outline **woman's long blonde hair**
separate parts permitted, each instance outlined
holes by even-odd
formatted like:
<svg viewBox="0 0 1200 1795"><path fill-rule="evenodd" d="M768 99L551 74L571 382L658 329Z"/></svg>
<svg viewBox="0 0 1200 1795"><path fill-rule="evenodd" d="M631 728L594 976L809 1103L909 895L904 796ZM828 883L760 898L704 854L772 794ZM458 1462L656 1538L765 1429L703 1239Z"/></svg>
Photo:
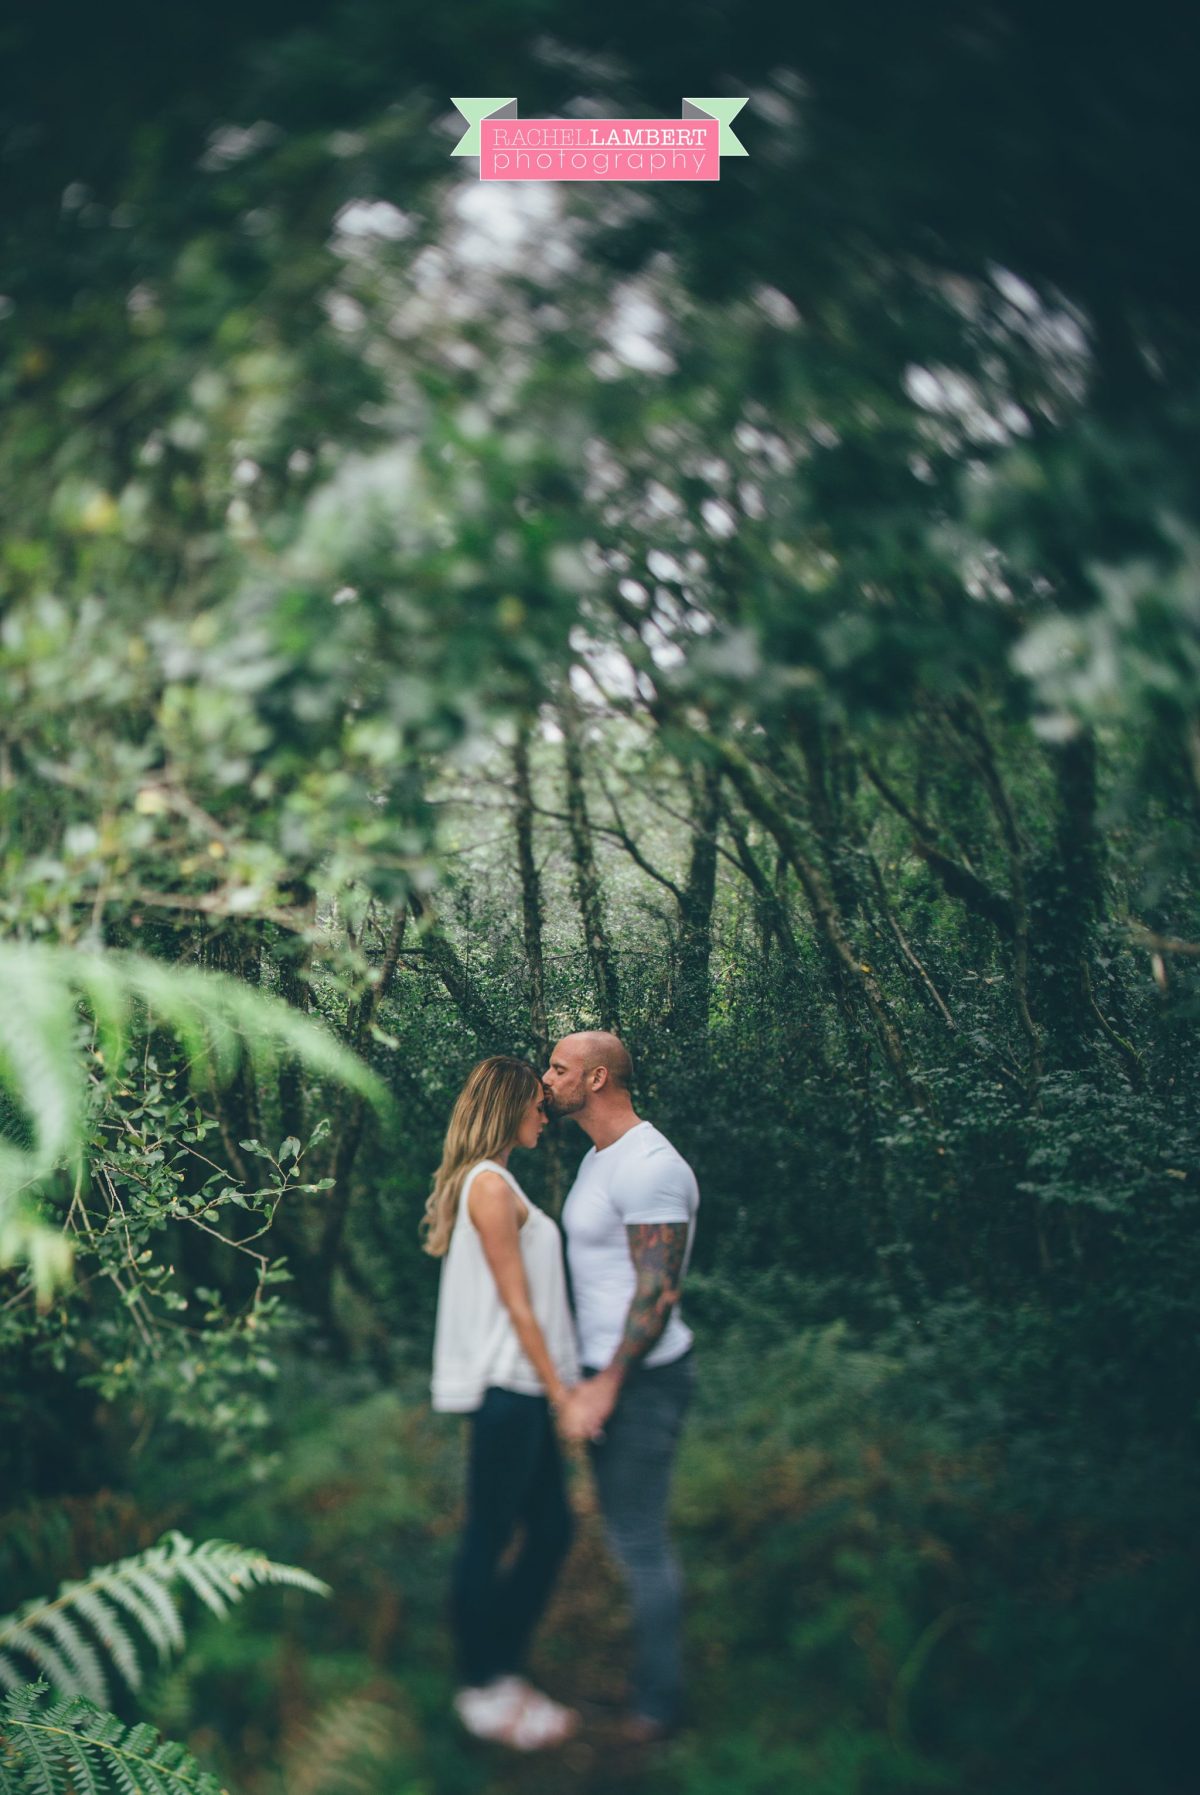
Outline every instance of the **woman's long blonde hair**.
<svg viewBox="0 0 1200 1795"><path fill-rule="evenodd" d="M435 1175L421 1225L424 1251L439 1258L447 1252L455 1223L465 1173L482 1159L494 1158L515 1141L523 1113L531 1100L544 1094L541 1079L531 1065L510 1056L498 1055L482 1060L471 1071L457 1099L446 1134L442 1159Z"/></svg>

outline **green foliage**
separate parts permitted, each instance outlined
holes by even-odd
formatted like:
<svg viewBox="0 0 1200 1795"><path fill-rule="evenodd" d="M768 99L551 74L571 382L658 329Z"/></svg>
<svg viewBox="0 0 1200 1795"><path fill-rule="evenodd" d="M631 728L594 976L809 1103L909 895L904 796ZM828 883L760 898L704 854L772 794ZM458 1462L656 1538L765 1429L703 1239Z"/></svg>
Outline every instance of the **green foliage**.
<svg viewBox="0 0 1200 1795"><path fill-rule="evenodd" d="M223 1795L218 1778L203 1769L186 1749L175 1742L162 1740L152 1727L142 1723L129 1727L82 1696L56 1697L41 1683L11 1690L0 1713L0 1790L5 1795L118 1795Z"/></svg>
<svg viewBox="0 0 1200 1795"><path fill-rule="evenodd" d="M95 1020L100 1061L118 1073L124 1055L131 1012L140 1003L150 1021L177 1036L193 1081L229 1082L244 1059L260 1074L273 1069L282 1053L298 1056L312 1073L336 1080L385 1107L387 1094L376 1077L326 1031L281 1002L221 974L162 965L140 956L0 943L0 977L7 993L0 1024L0 1093L24 1125L26 1140L0 1133L0 1267L28 1257L39 1294L44 1299L66 1278L70 1263L68 1243L41 1224L22 1199L22 1190L43 1180L54 1168L76 1160L84 1144L86 1076L76 1037L77 1002L82 998Z"/></svg>
<svg viewBox="0 0 1200 1795"><path fill-rule="evenodd" d="M753 1763L790 1765L818 1793L947 1787L1005 1791L1026 1780L1081 1795L1097 1787L1184 1788L1188 1747L1174 1701L1191 1654L1187 1615L1197 1593L1187 1514L1196 1489L1189 1446L1167 1447L1146 1427L1134 1442L1125 1414L1098 1425L1077 1367L1062 1366L1055 1317L1029 1314L1016 1334L1006 1317L960 1298L865 1350L836 1328L781 1341L738 1327L706 1356L676 1498L696 1627L693 1643L700 1706L696 1738L682 1741L677 1786L692 1795L739 1767L750 1788L771 1786ZM1149 1611L1164 1615L1163 1630L1144 1633ZM1154 1554L1139 1555L1133 1539L1156 1539ZM1143 1662L1130 1649L1141 1633Z"/></svg>
<svg viewBox="0 0 1200 1795"><path fill-rule="evenodd" d="M383 1701L359 1695L344 1697L328 1703L315 1715L311 1727L300 1736L280 1769L278 1781L281 1795L364 1795L395 1770L396 1740L395 1714ZM421 1785L409 1785L402 1795L421 1795Z"/></svg>
<svg viewBox="0 0 1200 1795"><path fill-rule="evenodd" d="M683 1438L673 1506L686 1583L690 1726L652 1772L675 1795L703 1795L740 1774L753 1789L795 1767L818 1795L966 1787L1007 1795L1017 1774L1069 1795L1135 1786L1163 1795L1186 1789L1187 1743L1177 1699L1191 1661L1196 1578L1190 1526L1198 1489L1191 1441L1166 1442L1153 1417L1096 1414L1105 1368L1065 1357L1062 1321L1049 1310L1016 1315L960 1294L890 1328L804 1325L827 1292L740 1273L687 1293L699 1340L697 1401ZM444 1609L461 1514L464 1439L456 1423L428 1412L426 1365L398 1371L382 1390L368 1372L309 1365L300 1400L275 1399L278 1481L249 1489L227 1468L184 1459L199 1514L243 1531L277 1528L282 1545L338 1588L339 1600L268 1617L244 1607L230 1624L196 1629L186 1660L147 1693L153 1719L173 1731L221 1714L227 1780L274 1780L282 1761L300 1759L311 1716L325 1700L381 1700L396 1726L365 1787L554 1792L570 1784L561 1762L479 1761L455 1730L449 1703L453 1673ZM582 1468L575 1489L580 1534L536 1650L531 1673L560 1697L589 1703L588 1743L612 1780L641 1773L615 1759L591 1704L618 1697L629 1647L623 1612ZM159 1465L143 1487L152 1501L171 1478Z"/></svg>
<svg viewBox="0 0 1200 1795"><path fill-rule="evenodd" d="M83 1580L63 1582L53 1600L33 1600L0 1621L0 1682L12 1690L26 1680L19 1661L26 1660L62 1695L82 1695L103 1706L110 1700L104 1660L111 1659L130 1689L137 1690L143 1681L136 1644L143 1639L155 1648L161 1660L185 1641L175 1589L188 1588L219 1618L254 1585L285 1585L328 1596L329 1587L303 1569L271 1561L261 1553L215 1539L197 1545L175 1530L151 1549L93 1571Z"/></svg>
<svg viewBox="0 0 1200 1795"><path fill-rule="evenodd" d="M707 7L691 21L684 61L741 93L748 152L709 186L482 188L452 158L446 91L503 81L531 109L651 113L681 82L677 20L642 4L558 17L528 0L479 8L472 28L404 4L214 4L149 11L130 34L98 8L67 39L35 8L10 39L0 473L11 524L0 543L0 1474L36 1506L109 1488L165 1525L209 1497L337 1572L344 1606L276 1640L240 1617L171 1673L182 1719L210 1721L230 1766L268 1788L321 1700L337 1719L382 1677L404 1734L360 1773L384 1786L470 1791L484 1778L449 1737L440 1608L459 1469L395 1385L426 1357L436 1285L415 1234L451 1101L472 1060L620 1010L644 1108L697 1164L705 1200L687 1308L714 1370L680 1491L705 1618L701 1738L669 1759L678 1788L803 1786L831 1795L934 1786L1180 1795L1180 1694L1195 1684L1194 1574L1181 1519L1196 1425L1200 792L1196 332L1187 229L1194 96L1179 22L1121 36L1056 5ZM597 1553L576 1589L579 1661L614 1634ZM521 1175L554 1209L583 1141L568 1128ZM529 741L530 781L514 778L515 730ZM404 1127L375 1126L381 1084ZM571 693L579 764L562 752Z"/></svg>

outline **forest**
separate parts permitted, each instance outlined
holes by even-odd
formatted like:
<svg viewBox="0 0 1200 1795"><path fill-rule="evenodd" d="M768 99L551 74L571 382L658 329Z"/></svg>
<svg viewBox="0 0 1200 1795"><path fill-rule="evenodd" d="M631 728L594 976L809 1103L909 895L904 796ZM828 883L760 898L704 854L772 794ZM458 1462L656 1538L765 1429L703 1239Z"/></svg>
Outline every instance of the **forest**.
<svg viewBox="0 0 1200 1795"><path fill-rule="evenodd" d="M399 0L187 0L174 8L30 9L3 28L0 397L0 1789L6 1795L571 1795L1025 1795L1188 1795L1195 1788L1200 1384L1200 340L1192 211L1197 129L1189 15L1164 3L1121 19L1068 0L703 6L490 0L431 12ZM686 1579L690 1724L654 1753L627 1750L595 1719L561 1752L521 1758L469 1742L455 1726L445 1600L461 1505L463 1433L428 1400L438 1273L417 1232L455 1094L484 1054L545 1060L560 1035L615 1029L633 1054L636 1102L696 1167L702 1207L684 1298L699 1368L672 1504ZM718 182L481 183L451 94L516 94L524 118L674 118L690 92L747 96ZM534 1660L547 1688L586 1705L620 1698L629 1626L580 1451L571 1466L579 1533ZM564 1121L520 1165L529 1192L556 1214L587 1142Z"/></svg>

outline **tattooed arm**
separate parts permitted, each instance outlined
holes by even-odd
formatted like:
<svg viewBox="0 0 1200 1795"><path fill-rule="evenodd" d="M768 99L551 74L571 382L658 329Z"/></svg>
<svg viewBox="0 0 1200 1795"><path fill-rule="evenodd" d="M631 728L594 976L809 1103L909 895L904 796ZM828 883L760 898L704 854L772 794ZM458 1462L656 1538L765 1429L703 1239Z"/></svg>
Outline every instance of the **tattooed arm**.
<svg viewBox="0 0 1200 1795"><path fill-rule="evenodd" d="M640 1362L662 1335L673 1304L677 1301L688 1236L687 1223L628 1224L626 1231L636 1275L636 1287L625 1321L622 1340L610 1365L595 1376L576 1386L569 1397L564 1430L569 1438L593 1438L611 1414L628 1371Z"/></svg>
<svg viewBox="0 0 1200 1795"><path fill-rule="evenodd" d="M623 1338L609 1370L619 1372L619 1381L657 1342L665 1328L671 1306L677 1301L688 1232L686 1223L630 1224L626 1230L637 1279L635 1291L626 1319Z"/></svg>

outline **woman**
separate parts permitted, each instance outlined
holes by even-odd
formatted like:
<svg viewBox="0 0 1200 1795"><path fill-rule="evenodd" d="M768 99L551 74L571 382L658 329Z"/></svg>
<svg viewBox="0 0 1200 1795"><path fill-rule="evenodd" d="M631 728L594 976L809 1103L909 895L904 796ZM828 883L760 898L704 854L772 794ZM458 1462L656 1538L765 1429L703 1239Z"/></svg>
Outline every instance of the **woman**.
<svg viewBox="0 0 1200 1795"><path fill-rule="evenodd" d="M558 1227L523 1192L507 1166L512 1147L535 1148L547 1122L540 1076L520 1059L494 1055L474 1067L457 1099L423 1222L425 1251L443 1259L435 1335L432 1397L434 1410L471 1414L465 1527L454 1571L452 1609L460 1684L454 1708L470 1733L527 1750L558 1744L576 1729L580 1717L534 1689L519 1673L524 1654L569 1546L572 1528L553 1416L580 1375ZM524 1526L524 1540L513 1564L502 1572L499 1563L518 1523Z"/></svg>

